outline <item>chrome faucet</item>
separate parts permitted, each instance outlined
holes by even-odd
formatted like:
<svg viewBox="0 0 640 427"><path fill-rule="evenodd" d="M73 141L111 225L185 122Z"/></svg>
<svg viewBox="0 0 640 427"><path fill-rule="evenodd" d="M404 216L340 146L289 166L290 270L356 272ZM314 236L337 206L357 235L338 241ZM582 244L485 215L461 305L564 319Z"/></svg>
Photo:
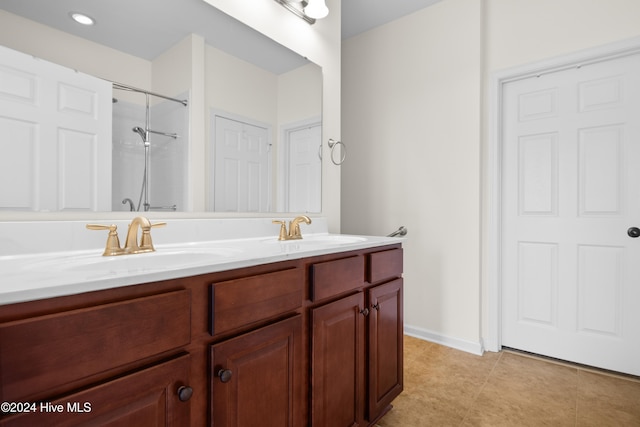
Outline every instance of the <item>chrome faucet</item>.
<svg viewBox="0 0 640 427"><path fill-rule="evenodd" d="M273 220L272 222L275 224L281 224L278 240L293 240L302 239L302 235L300 229L300 222L304 222L307 224L311 224L311 220L307 215L302 215L293 219L289 224L289 231L287 232L286 226L286 222L282 220Z"/></svg>
<svg viewBox="0 0 640 427"><path fill-rule="evenodd" d="M120 243L117 231L117 227L114 223L110 225L90 224L85 225L87 229L96 230L109 230L109 233L103 256L111 256L151 252L155 251L152 241L150 231L152 227L166 226L166 222L161 222L152 224L147 218L140 216L133 219L130 223L126 238L124 247L120 247ZM139 228L143 231L140 240L138 240L138 232Z"/></svg>
<svg viewBox="0 0 640 427"><path fill-rule="evenodd" d="M122 204L125 204L129 203L129 210L131 211L135 211L135 208L134 203L131 198L126 198L122 200Z"/></svg>

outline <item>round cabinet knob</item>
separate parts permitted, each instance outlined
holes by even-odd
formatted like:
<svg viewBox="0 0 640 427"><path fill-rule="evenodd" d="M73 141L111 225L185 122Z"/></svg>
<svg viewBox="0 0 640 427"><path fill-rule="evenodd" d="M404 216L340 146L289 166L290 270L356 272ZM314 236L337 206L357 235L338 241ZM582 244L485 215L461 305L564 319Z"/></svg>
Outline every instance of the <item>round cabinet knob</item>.
<svg viewBox="0 0 640 427"><path fill-rule="evenodd" d="M636 238L640 237L640 228L636 227L630 227L627 232L628 236L632 238Z"/></svg>
<svg viewBox="0 0 640 427"><path fill-rule="evenodd" d="M177 393L178 397L180 401L185 402L189 400L192 396L193 392L192 388L188 386L182 386L178 388Z"/></svg>
<svg viewBox="0 0 640 427"><path fill-rule="evenodd" d="M232 371L228 369L220 369L217 374L217 375L220 379L222 383L226 383L230 381L232 376Z"/></svg>
<svg viewBox="0 0 640 427"><path fill-rule="evenodd" d="M365 308L361 310L360 313L361 314L366 317L369 313L369 309L367 308Z"/></svg>

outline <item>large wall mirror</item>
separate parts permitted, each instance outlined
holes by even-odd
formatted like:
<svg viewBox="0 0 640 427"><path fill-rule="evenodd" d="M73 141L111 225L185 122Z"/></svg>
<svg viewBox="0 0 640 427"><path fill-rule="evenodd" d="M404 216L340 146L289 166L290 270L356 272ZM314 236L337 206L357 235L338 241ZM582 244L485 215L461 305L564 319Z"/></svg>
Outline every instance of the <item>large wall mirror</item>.
<svg viewBox="0 0 640 427"><path fill-rule="evenodd" d="M0 0L0 52L5 59L0 64L0 160L0 211L50 212L55 211L143 211L184 212L205 211L230 213L321 212L322 69L314 64L200 0L182 0L160 5L154 0ZM73 12L83 12L96 20L94 26L82 26L70 19ZM43 123L28 116L35 105L51 104L52 110L38 111ZM51 69L49 63L62 66L62 71ZM108 133L108 142L95 136ZM55 101L43 100L50 95L57 97Z"/></svg>

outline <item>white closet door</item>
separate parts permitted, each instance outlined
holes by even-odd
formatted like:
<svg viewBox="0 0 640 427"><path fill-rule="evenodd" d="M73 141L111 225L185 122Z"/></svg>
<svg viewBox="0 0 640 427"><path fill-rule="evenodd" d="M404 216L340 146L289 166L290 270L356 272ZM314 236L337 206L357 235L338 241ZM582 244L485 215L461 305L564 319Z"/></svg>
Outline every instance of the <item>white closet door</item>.
<svg viewBox="0 0 640 427"><path fill-rule="evenodd" d="M240 121L215 115L214 124L215 129L214 152L214 210L225 212L270 212L270 190L271 186L269 168L269 159L270 145L268 139L268 129Z"/></svg>
<svg viewBox="0 0 640 427"><path fill-rule="evenodd" d="M111 126L112 88L109 82L0 46L0 209L8 210L55 211L107 211L111 209Z"/></svg>
<svg viewBox="0 0 640 427"><path fill-rule="evenodd" d="M289 153L288 172L288 212L321 212L321 160L320 156L321 144L321 125L315 125L288 132L288 149Z"/></svg>
<svg viewBox="0 0 640 427"><path fill-rule="evenodd" d="M503 119L503 238L502 345L554 357L640 376L640 278L637 267L640 262L640 239L630 237L626 231L633 226L640 227L640 54L505 84Z"/></svg>

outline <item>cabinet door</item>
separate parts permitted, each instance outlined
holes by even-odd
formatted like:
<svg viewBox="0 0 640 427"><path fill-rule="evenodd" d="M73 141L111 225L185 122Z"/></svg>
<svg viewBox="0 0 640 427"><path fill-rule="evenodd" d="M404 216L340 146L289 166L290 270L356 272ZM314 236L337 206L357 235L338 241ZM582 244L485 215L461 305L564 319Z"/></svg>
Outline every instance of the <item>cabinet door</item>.
<svg viewBox="0 0 640 427"><path fill-rule="evenodd" d="M365 322L364 297L362 291L350 296L311 310L312 324L312 401L311 408L312 426L317 427L342 427L363 425L365 398Z"/></svg>
<svg viewBox="0 0 640 427"><path fill-rule="evenodd" d="M389 405L393 399L399 395L403 388L403 312L402 279L397 279L388 283L368 289L369 306L370 310L369 321L369 421L375 421Z"/></svg>
<svg viewBox="0 0 640 427"><path fill-rule="evenodd" d="M301 315L291 318L223 342L211 346L211 406L213 425L225 427L252 427L287 426L295 427L303 425L301 409L303 404L302 383L302 362Z"/></svg>
<svg viewBox="0 0 640 427"><path fill-rule="evenodd" d="M190 425L190 404L191 390L188 385L190 361L188 355L178 358L59 399L34 403L28 409L32 411L0 420L1 427L63 426L111 426L162 427L181 427Z"/></svg>

